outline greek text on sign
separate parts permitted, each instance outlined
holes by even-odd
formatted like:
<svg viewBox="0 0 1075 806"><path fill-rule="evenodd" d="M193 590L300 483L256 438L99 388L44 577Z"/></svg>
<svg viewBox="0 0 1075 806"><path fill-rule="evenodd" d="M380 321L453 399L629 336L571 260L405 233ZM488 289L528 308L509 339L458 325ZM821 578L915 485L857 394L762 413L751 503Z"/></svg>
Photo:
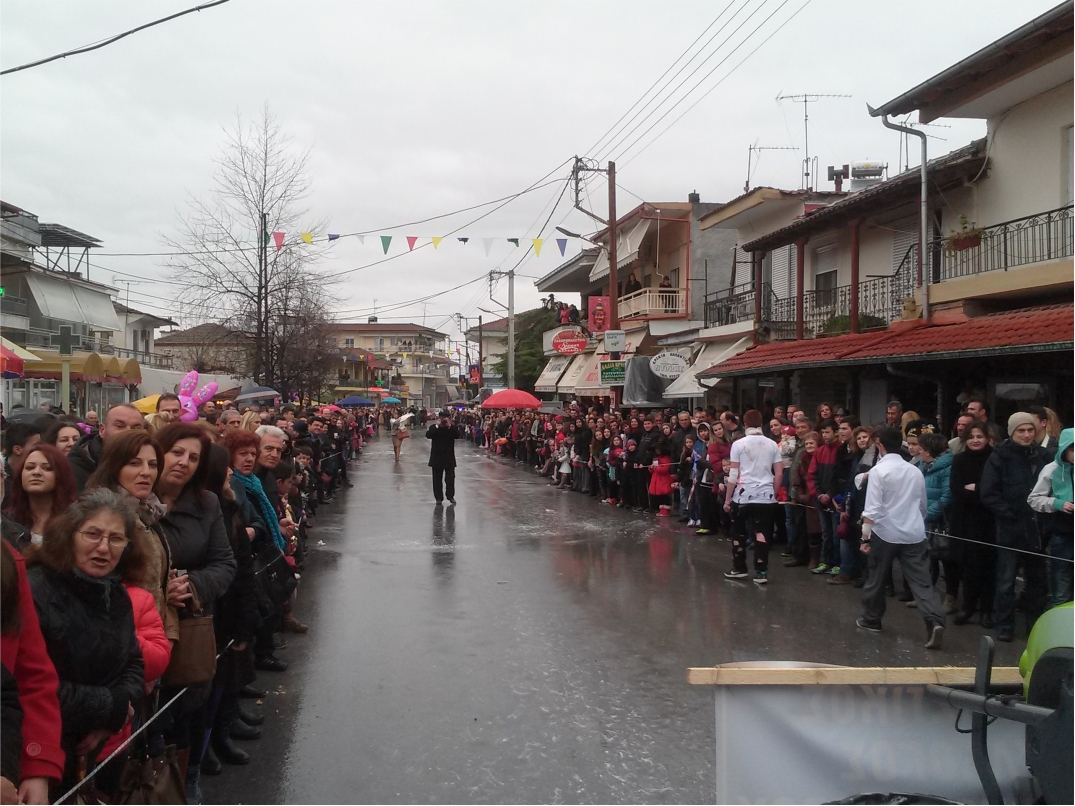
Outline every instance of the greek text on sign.
<svg viewBox="0 0 1075 806"><path fill-rule="evenodd" d="M626 361L622 360L601 360L599 366L600 386L610 386L623 385L625 381L626 371Z"/></svg>
<svg viewBox="0 0 1075 806"><path fill-rule="evenodd" d="M650 360L650 370L659 377L670 380L676 379L688 369L688 360L679 353L665 350L655 355Z"/></svg>
<svg viewBox="0 0 1075 806"><path fill-rule="evenodd" d="M609 353L621 353L626 352L626 332L622 330L607 330L604 334L604 341L605 351Z"/></svg>
<svg viewBox="0 0 1075 806"><path fill-rule="evenodd" d="M555 351L564 355L572 355L580 353L585 349L588 344L588 340L586 336L575 330L563 330L553 336L552 342L552 346Z"/></svg>

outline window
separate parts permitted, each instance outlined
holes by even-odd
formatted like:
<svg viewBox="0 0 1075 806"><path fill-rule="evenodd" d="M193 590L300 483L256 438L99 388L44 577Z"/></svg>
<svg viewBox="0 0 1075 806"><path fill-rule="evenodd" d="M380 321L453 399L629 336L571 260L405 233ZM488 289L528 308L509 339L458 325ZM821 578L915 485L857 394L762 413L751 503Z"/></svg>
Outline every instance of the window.
<svg viewBox="0 0 1075 806"><path fill-rule="evenodd" d="M837 248L834 244L816 250L814 258L815 278L814 277L815 307L830 307L836 304L837 270Z"/></svg>
<svg viewBox="0 0 1075 806"><path fill-rule="evenodd" d="M1072 173L1075 168L1075 140L1073 140L1073 127L1069 126L1066 131L1066 149L1067 153L1066 178L1067 182L1066 191L1066 204L1071 205L1075 199L1075 174Z"/></svg>
<svg viewBox="0 0 1075 806"><path fill-rule="evenodd" d="M354 337L345 337L343 340L343 346L346 348L354 348L355 344L355 340Z"/></svg>
<svg viewBox="0 0 1075 806"><path fill-rule="evenodd" d="M385 341L384 337L376 337L374 340L377 349L384 349L385 345Z"/></svg>

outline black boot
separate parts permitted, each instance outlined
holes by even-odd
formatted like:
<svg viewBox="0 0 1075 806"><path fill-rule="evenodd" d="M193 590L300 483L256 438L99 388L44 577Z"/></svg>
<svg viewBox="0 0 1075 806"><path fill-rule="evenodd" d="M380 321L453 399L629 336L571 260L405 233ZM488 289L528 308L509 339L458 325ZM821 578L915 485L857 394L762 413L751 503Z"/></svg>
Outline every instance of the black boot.
<svg viewBox="0 0 1075 806"><path fill-rule="evenodd" d="M247 685L240 690L239 695L241 698L254 699L262 699L266 697L269 691L257 687L253 685Z"/></svg>
<svg viewBox="0 0 1075 806"><path fill-rule="evenodd" d="M261 734L261 729L247 724L240 719L236 719L231 724L229 730L231 738L243 740L255 740L260 738Z"/></svg>
<svg viewBox="0 0 1075 806"><path fill-rule="evenodd" d="M213 776L221 774L222 770L222 764L215 752L211 743L207 748L202 760L201 767L201 773L207 775Z"/></svg>
<svg viewBox="0 0 1075 806"><path fill-rule="evenodd" d="M252 709L246 709L240 703L238 706L238 718L248 725L253 726L261 726L264 722L264 715L259 713Z"/></svg>
<svg viewBox="0 0 1075 806"><path fill-rule="evenodd" d="M251 759L248 753L247 753L236 745L229 735L225 735L218 736L214 730L212 743L216 753L221 761L231 765L244 765L249 764Z"/></svg>

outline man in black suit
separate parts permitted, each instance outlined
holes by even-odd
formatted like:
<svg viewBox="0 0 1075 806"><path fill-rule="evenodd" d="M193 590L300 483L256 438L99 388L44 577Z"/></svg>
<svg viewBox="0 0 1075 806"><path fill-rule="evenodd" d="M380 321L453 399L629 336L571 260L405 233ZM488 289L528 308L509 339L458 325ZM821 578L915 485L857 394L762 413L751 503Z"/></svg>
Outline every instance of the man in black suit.
<svg viewBox="0 0 1075 806"><path fill-rule="evenodd" d="M450 412L443 411L436 422L427 429L426 437L431 441L430 457L427 465L432 468L432 480L434 496L438 505L442 504L446 493L450 504L455 505L455 475L456 461L454 453L454 441L460 437L459 431L452 419Z"/></svg>

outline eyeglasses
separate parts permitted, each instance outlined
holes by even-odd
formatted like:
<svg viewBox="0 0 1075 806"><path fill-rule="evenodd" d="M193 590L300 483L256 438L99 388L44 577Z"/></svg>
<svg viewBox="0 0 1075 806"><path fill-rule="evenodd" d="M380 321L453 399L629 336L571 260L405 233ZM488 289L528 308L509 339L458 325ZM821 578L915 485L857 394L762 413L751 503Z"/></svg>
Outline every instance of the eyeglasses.
<svg viewBox="0 0 1075 806"><path fill-rule="evenodd" d="M75 533L84 543L95 546L99 545L102 540L107 540L110 549L123 549L129 544L130 540L124 535L113 533L108 533L95 529L86 529L84 530L79 530Z"/></svg>

